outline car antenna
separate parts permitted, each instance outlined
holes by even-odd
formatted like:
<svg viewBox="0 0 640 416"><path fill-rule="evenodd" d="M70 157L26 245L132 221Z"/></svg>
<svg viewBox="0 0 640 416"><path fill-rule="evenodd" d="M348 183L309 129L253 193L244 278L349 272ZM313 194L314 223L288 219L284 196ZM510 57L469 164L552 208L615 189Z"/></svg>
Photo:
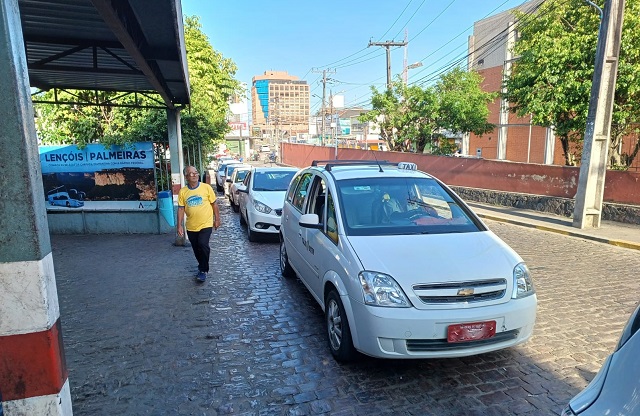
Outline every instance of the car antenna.
<svg viewBox="0 0 640 416"><path fill-rule="evenodd" d="M379 172L383 173L383 170L380 163L375 155L375 151L371 150L370 150L372 153L377 164L379 168Z"/></svg>

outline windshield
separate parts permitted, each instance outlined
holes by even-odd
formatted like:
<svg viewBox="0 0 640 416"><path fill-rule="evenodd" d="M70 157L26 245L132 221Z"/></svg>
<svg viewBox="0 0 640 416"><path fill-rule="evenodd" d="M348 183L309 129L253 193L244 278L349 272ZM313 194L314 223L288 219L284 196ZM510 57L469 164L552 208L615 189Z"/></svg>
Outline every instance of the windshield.
<svg viewBox="0 0 640 416"><path fill-rule="evenodd" d="M337 181L343 221L348 235L388 235L431 234L469 232L484 230L480 222L475 220L454 195L448 193L436 180L429 178L387 178L368 178Z"/></svg>
<svg viewBox="0 0 640 416"><path fill-rule="evenodd" d="M286 191L291 180L296 172L294 171L275 171L261 172L259 171L254 174L253 184L252 189L256 191Z"/></svg>

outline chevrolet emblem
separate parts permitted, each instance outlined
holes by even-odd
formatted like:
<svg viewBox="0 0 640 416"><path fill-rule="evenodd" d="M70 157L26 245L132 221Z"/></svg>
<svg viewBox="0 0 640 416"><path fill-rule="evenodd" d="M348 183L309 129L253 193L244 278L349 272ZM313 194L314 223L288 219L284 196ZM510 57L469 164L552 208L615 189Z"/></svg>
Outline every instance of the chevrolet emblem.
<svg viewBox="0 0 640 416"><path fill-rule="evenodd" d="M470 296L474 294L474 289L472 288L461 288L463 289L459 289L457 293L458 296Z"/></svg>

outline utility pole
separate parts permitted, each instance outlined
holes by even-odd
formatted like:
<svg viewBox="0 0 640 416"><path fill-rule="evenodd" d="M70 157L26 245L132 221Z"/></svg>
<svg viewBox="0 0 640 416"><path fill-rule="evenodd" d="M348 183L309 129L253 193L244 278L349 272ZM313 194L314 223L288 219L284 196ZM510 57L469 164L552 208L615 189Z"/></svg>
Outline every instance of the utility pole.
<svg viewBox="0 0 640 416"><path fill-rule="evenodd" d="M326 100L326 84L328 80L327 77L327 73L331 74L335 74L335 70L324 69L323 71L317 70L312 70L312 72L317 73L322 72L323 76L322 77L323 90L322 95L322 113L321 142L321 146L325 145L324 144L324 140L326 120L325 121L326 115L326 108L325 104Z"/></svg>
<svg viewBox="0 0 640 416"><path fill-rule="evenodd" d="M387 89L390 90L392 85L391 80L391 66L390 47L398 47L407 45L408 41L400 42L389 41L385 42L373 42L369 41L368 47L373 46L381 46L386 48L387 73Z"/></svg>
<svg viewBox="0 0 640 416"><path fill-rule="evenodd" d="M606 0L604 6L604 12L599 31L593 80L589 104L577 192L575 198L575 205L572 226L578 228L599 228L601 222L606 170L616 81L624 13L625 0Z"/></svg>

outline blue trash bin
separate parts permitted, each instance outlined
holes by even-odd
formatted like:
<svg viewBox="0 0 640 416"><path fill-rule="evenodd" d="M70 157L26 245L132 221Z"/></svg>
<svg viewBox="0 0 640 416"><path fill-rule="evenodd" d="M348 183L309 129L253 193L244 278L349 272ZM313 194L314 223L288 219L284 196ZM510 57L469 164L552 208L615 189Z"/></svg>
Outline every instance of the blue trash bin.
<svg viewBox="0 0 640 416"><path fill-rule="evenodd" d="M175 226L175 218L173 206L173 202L172 195L171 191L162 191L158 193L158 206L160 213L170 226L173 227Z"/></svg>

